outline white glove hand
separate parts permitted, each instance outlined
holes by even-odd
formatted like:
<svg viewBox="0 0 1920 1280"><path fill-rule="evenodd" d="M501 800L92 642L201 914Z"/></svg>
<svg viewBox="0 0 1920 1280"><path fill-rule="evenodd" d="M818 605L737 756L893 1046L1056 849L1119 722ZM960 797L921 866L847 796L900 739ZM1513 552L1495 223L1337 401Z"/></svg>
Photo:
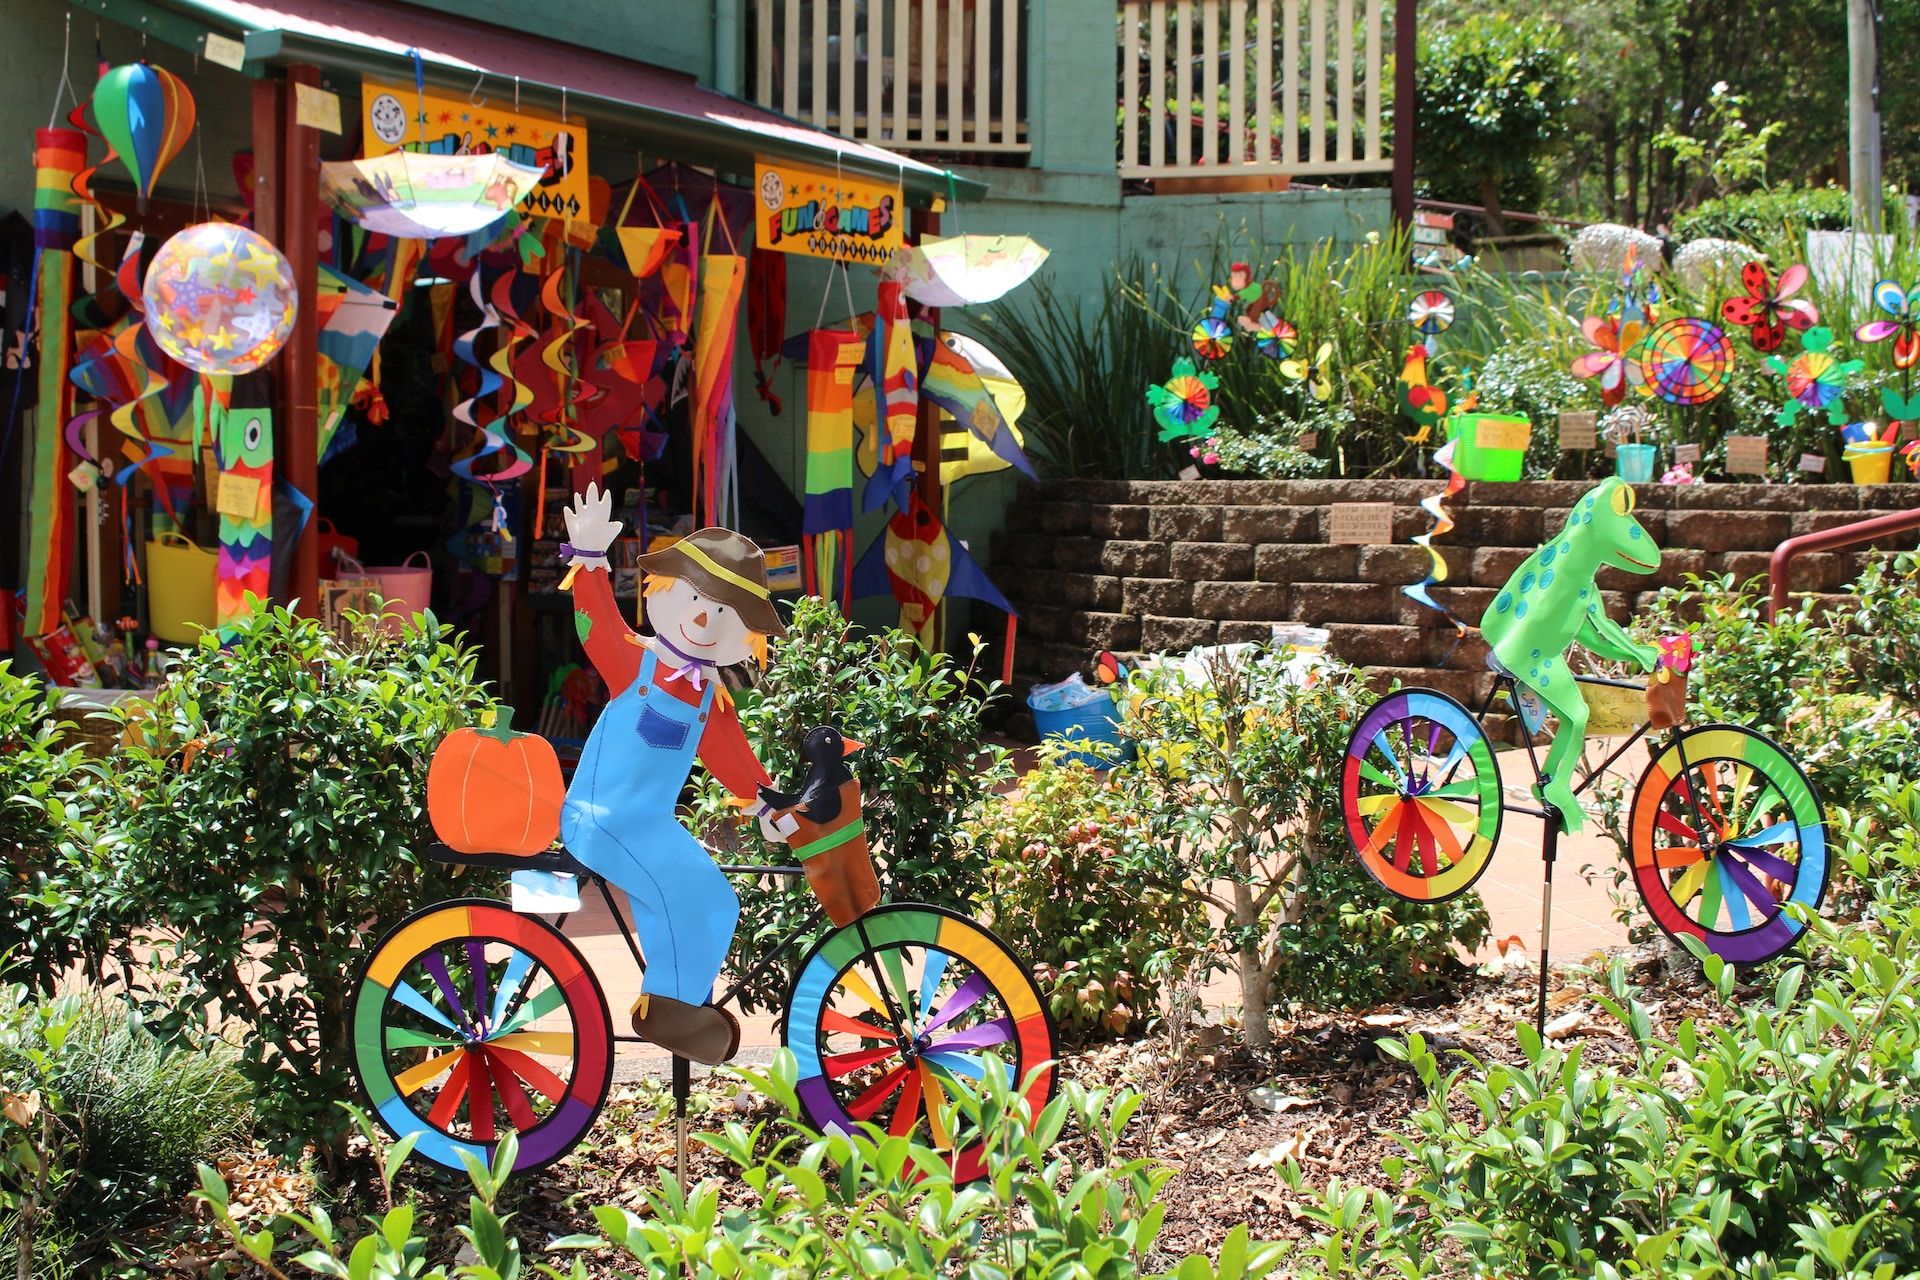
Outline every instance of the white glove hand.
<svg viewBox="0 0 1920 1280"><path fill-rule="evenodd" d="M606 552L618 538L623 526L612 515L613 501L611 493L602 493L596 481L582 494L577 494L563 514L571 554L562 557L566 564L604 564Z"/></svg>
<svg viewBox="0 0 1920 1280"><path fill-rule="evenodd" d="M787 828L784 832L776 824L775 814L770 810L762 810L758 815L758 824L761 835L770 843L780 844L788 843L796 827L789 818L787 822Z"/></svg>

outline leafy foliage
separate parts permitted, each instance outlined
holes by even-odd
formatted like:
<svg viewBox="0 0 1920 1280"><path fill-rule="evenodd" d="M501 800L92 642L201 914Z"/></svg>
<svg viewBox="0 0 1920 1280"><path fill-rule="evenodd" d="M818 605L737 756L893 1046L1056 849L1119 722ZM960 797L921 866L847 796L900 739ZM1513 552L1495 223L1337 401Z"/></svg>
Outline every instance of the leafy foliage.
<svg viewBox="0 0 1920 1280"><path fill-rule="evenodd" d="M976 900L1002 938L1032 965L1060 1032L1070 1041L1125 1034L1146 1024L1158 1006L1161 989L1197 952L1207 924L1197 901L1189 895L1137 882L1128 872L1123 848L1147 822L1124 778L1106 781L1080 761L1054 760L1023 775L1018 792L990 800L975 823L975 843L987 859Z"/></svg>
<svg viewBox="0 0 1920 1280"><path fill-rule="evenodd" d="M1415 73L1417 148L1424 180L1437 198L1484 205L1495 218L1504 204L1536 208L1543 190L1539 161L1566 124L1561 109L1571 75L1568 54L1557 23L1509 17L1498 19L1471 19L1437 28L1423 24Z"/></svg>
<svg viewBox="0 0 1920 1280"><path fill-rule="evenodd" d="M149 1026L173 1043L191 1043L215 1017L242 1025L240 1070L255 1088L262 1129L289 1153L312 1140L331 1161L342 1149L345 1130L333 1101L352 1094L350 1000L363 948L412 908L450 891L467 874L420 860L430 836L425 816L425 777L433 750L447 731L472 721L489 702L474 678L475 653L427 614L396 638L368 629L355 646L343 646L317 623L277 608L253 613L228 649L209 636L183 658L154 695L135 741L118 752L100 773L116 841L117 873L96 908L120 930L153 946L158 978L134 992Z"/></svg>
<svg viewBox="0 0 1920 1280"><path fill-rule="evenodd" d="M564 1237L546 1244L543 1261L530 1265L499 1202L517 1144L504 1138L491 1169L467 1157L473 1192L460 1234L475 1261L458 1267L431 1255L431 1243L415 1231L412 1205L400 1204L369 1220L358 1238L341 1230L324 1210L288 1219L297 1245L271 1230L250 1232L234 1217L225 1183L203 1167L201 1200L241 1254L283 1280L275 1259L307 1245L291 1264L330 1277L504 1280L536 1272L553 1280L583 1280L589 1272L582 1257L562 1270L569 1253L586 1253L623 1269L593 1272L623 1280L707 1277L907 1280L945 1274L1029 1280L1078 1276L1130 1280L1142 1276L1166 1207L1158 1197L1172 1171L1117 1154L1140 1096L1069 1085L1036 1116L998 1075L977 1095L958 1089L946 1115L959 1142L988 1138L987 1174L976 1184L958 1185L940 1151L866 1125L854 1135L819 1136L799 1123L795 1062L784 1052L766 1072L741 1072L747 1085L780 1104L786 1118L749 1125L737 1121L699 1139L730 1161L755 1198L745 1209L724 1209L716 1182L684 1187L669 1173L640 1193L642 1213L617 1205L593 1210L601 1234ZM1170 1280L1256 1280L1272 1273L1282 1251L1275 1245L1251 1245L1241 1227L1224 1242L1218 1264L1198 1255L1182 1261ZM386 1184L405 1152L382 1152ZM1064 1139L1071 1124L1082 1137Z"/></svg>
<svg viewBox="0 0 1920 1280"><path fill-rule="evenodd" d="M1716 238L1757 245L1795 238L1806 230L1846 230L1852 223L1851 193L1838 186L1781 186L1709 198L1674 220L1674 238L1681 242L1702 238Z"/></svg>
<svg viewBox="0 0 1920 1280"><path fill-rule="evenodd" d="M1243 1035L1250 1048L1265 1048L1272 1038L1266 1011L1282 998L1331 1007L1430 989L1456 967L1457 948L1475 949L1484 937L1488 920L1476 894L1439 904L1403 904L1380 893L1352 858L1340 817L1338 769L1354 724L1374 696L1355 668L1316 659L1310 676L1279 646L1250 646L1238 652L1221 651L1209 661L1204 682L1190 683L1171 670L1135 676L1138 688L1120 732L1138 745L1137 761L1119 770L1121 786L1136 789L1148 820L1126 845L1128 871L1141 883L1189 895L1226 917L1215 960L1238 975L1243 1001Z"/></svg>
<svg viewBox="0 0 1920 1280"><path fill-rule="evenodd" d="M89 953L98 954L97 939L59 927L59 918L39 901L53 871L86 844L77 785L83 754L79 746L66 742L53 710L57 696L44 688L36 677L14 674L9 662L0 660L0 963L6 963L14 979L28 981L42 991L52 991L72 963Z"/></svg>
<svg viewBox="0 0 1920 1280"><path fill-rule="evenodd" d="M892 897L965 908L979 874L966 837L969 818L995 786L1012 775L1005 750L984 744L983 716L999 693L998 682L981 682L945 654L930 654L903 631L859 633L825 600L805 595L796 602L788 636L776 645L758 690L737 696L743 728L775 781L796 779L805 768L798 747L809 728L830 724L866 746L847 761L860 781L866 832ZM813 913L813 900L802 884L790 881L736 881L743 909L734 958L735 972L746 973ZM696 791L695 822L711 845L743 858L787 859L785 845L769 850L755 831L743 830L717 783L705 778ZM786 960L742 990L749 1007L771 1007L784 995Z"/></svg>

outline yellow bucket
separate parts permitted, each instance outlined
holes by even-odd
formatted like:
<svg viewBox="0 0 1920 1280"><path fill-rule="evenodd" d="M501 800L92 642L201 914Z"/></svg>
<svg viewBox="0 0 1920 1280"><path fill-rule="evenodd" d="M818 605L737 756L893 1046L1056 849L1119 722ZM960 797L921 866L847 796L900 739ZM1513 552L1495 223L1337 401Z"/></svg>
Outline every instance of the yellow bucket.
<svg viewBox="0 0 1920 1280"><path fill-rule="evenodd" d="M149 625L155 637L171 643L191 643L216 622L215 595L218 556L215 550L203 548L179 532L166 532L147 542L146 555Z"/></svg>
<svg viewBox="0 0 1920 1280"><path fill-rule="evenodd" d="M1845 455L1851 469L1853 481L1856 485L1889 483L1893 453L1891 448L1849 453Z"/></svg>

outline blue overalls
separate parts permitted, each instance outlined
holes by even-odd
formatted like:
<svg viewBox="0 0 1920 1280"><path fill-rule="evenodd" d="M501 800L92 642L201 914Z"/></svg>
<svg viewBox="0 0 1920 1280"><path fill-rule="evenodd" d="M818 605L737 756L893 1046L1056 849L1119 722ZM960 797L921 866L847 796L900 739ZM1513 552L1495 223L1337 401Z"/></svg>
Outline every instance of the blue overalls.
<svg viewBox="0 0 1920 1280"><path fill-rule="evenodd" d="M591 731L567 794L561 822L562 839L579 862L628 893L647 968L643 986L648 993L696 1005L707 1003L729 947L739 915L738 897L708 851L676 820L675 808L694 761L715 693L715 680L707 678L696 708L656 685L656 656L649 648L635 682L611 700Z"/></svg>

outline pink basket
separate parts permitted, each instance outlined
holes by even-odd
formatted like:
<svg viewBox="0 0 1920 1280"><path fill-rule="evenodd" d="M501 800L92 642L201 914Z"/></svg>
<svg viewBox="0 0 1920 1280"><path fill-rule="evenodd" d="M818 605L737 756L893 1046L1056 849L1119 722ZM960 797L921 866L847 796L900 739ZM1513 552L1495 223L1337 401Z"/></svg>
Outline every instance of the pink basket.
<svg viewBox="0 0 1920 1280"><path fill-rule="evenodd" d="M398 634L414 615L430 608L433 569L425 551L416 551L398 566L363 566L351 557L343 554L338 557L341 567L339 571L342 577L364 577L372 581L372 591L382 598L381 610L384 628L391 634Z"/></svg>

